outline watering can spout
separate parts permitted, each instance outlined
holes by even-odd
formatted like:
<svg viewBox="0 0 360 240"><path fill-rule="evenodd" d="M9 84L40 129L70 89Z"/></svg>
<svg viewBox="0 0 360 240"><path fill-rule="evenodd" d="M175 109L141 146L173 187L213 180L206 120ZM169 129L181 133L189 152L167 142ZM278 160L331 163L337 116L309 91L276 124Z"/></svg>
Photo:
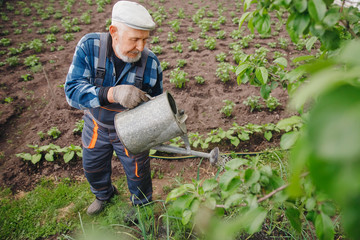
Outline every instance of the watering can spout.
<svg viewBox="0 0 360 240"><path fill-rule="evenodd" d="M194 156L207 158L209 159L211 164L214 165L218 162L219 154L219 148L217 147L213 149L210 153L206 153L197 151L184 149L179 147L171 146L162 144L151 148L155 150L167 152L180 154L184 155L189 154Z"/></svg>

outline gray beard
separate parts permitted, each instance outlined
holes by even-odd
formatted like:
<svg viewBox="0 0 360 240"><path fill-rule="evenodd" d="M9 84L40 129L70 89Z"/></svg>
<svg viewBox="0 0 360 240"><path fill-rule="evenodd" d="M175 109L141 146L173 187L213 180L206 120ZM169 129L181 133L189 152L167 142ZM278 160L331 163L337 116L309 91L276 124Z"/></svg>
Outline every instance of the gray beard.
<svg viewBox="0 0 360 240"><path fill-rule="evenodd" d="M137 56L133 58L128 57L122 54L121 53L117 47L116 47L115 51L117 56L123 61L127 63L133 63L138 61L141 57L141 52L139 52Z"/></svg>

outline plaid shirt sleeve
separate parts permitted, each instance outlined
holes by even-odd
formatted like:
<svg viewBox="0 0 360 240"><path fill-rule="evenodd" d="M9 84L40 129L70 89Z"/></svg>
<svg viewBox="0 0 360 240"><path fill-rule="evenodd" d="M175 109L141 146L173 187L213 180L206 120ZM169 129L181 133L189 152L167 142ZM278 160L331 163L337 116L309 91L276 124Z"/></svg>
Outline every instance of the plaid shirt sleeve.
<svg viewBox="0 0 360 240"><path fill-rule="evenodd" d="M70 67L66 78L65 87L66 101L73 107L80 109L95 108L100 106L100 102L98 96L100 88L93 85L92 82L94 78L95 68L94 62L98 60L99 39L91 36L98 36L98 34L88 34L83 37L79 42L76 47L72 63Z"/></svg>

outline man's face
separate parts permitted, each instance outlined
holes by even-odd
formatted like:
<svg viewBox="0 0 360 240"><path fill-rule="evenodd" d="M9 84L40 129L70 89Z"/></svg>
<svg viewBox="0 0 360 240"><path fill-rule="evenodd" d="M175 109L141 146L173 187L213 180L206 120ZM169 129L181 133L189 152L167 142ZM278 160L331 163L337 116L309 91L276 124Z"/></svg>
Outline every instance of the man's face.
<svg viewBox="0 0 360 240"><path fill-rule="evenodd" d="M145 30L140 30L131 28L125 25L124 25L121 31L118 30L112 34L113 40L113 48L115 52L116 56L125 62L134 62L138 61L141 57L141 53L146 45L146 42L149 37L150 32Z"/></svg>

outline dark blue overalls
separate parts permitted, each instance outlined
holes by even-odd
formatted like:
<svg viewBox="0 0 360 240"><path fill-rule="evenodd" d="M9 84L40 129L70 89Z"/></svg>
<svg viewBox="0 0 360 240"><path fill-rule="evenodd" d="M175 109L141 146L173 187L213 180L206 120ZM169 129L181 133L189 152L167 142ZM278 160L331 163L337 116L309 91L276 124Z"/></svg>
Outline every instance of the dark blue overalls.
<svg viewBox="0 0 360 240"><path fill-rule="evenodd" d="M126 110L119 104L111 104L106 106L90 109L85 111L84 120L85 122L82 134L83 152L83 166L86 178L90 184L91 190L99 200L108 200L113 194L114 190L111 181L111 176L112 170L111 161L114 151L121 162L124 168L127 178L128 188L131 194L130 199L134 205L143 204L152 201L152 186L150 164L149 151L134 155L127 151L117 136L114 125L114 117L116 113ZM104 73L99 72L95 81L95 85L102 85L103 78ZM141 84L142 78L137 70L135 86L141 88L136 84ZM142 54L142 68L146 66L147 53ZM100 56L98 66L105 65L102 61ZM144 72L141 68L140 71ZM103 38L101 41L105 41Z"/></svg>

